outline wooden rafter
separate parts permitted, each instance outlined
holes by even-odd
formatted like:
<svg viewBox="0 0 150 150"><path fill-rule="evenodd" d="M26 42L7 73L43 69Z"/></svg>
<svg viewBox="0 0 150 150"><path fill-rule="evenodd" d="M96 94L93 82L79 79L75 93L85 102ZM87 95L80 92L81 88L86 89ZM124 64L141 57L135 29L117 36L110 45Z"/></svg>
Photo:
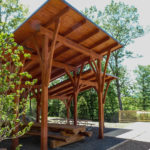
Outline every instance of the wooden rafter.
<svg viewBox="0 0 150 150"><path fill-rule="evenodd" d="M64 69L65 68L66 68L70 70L75 70L76 68L74 66L60 62L53 59L53 61L52 65L55 67ZM33 65L36 64L40 61L41 61L39 57L36 55L32 55L31 61L25 66L25 70L27 70L33 63ZM40 69L39 67L39 71L40 73ZM34 73L34 70L33 71Z"/></svg>
<svg viewBox="0 0 150 150"><path fill-rule="evenodd" d="M85 41L89 38L93 36L99 32L99 31L100 30L96 29L87 34L82 37L78 40L80 44ZM55 56L55 58L61 55L61 54L70 50L70 48L67 48L61 52L57 53L53 56ZM63 44L59 42L58 44L62 45ZM71 59L72 59L71 57L68 61ZM56 44L56 46L57 46L57 45ZM80 54L79 53L79 55L80 55Z"/></svg>
<svg viewBox="0 0 150 150"><path fill-rule="evenodd" d="M82 80L80 81L82 85L85 85L93 87L97 87L97 82L93 82L88 80Z"/></svg>
<svg viewBox="0 0 150 150"><path fill-rule="evenodd" d="M49 99L53 99L64 100L68 99L70 97L64 96L57 96L59 95L53 96L54 95L51 96L50 94Z"/></svg>
<svg viewBox="0 0 150 150"><path fill-rule="evenodd" d="M79 52L91 57L95 58L99 58L99 55L93 51L75 42L71 40L60 35L59 34L57 40L62 43L66 46ZM49 30L48 29L41 26L40 27L40 32L41 34L45 34L51 39L52 39L53 31Z"/></svg>
<svg viewBox="0 0 150 150"><path fill-rule="evenodd" d="M62 63L63 62L59 62L54 60L53 62L53 66L60 68L64 68L63 69L67 68L69 70L75 70L76 68L74 66Z"/></svg>
<svg viewBox="0 0 150 150"><path fill-rule="evenodd" d="M92 49L96 47L109 40L110 38L107 36L97 41L88 48L91 49Z"/></svg>
<svg viewBox="0 0 150 150"><path fill-rule="evenodd" d="M69 29L63 33L63 36L66 37L74 31L86 23L86 22L85 18L84 20L82 20L71 27ZM56 49L62 46L63 44L60 42L56 44Z"/></svg>
<svg viewBox="0 0 150 150"><path fill-rule="evenodd" d="M62 10L52 18L44 25L46 28L49 28L51 24L58 20L58 19L68 12L70 8L68 7L66 7Z"/></svg>

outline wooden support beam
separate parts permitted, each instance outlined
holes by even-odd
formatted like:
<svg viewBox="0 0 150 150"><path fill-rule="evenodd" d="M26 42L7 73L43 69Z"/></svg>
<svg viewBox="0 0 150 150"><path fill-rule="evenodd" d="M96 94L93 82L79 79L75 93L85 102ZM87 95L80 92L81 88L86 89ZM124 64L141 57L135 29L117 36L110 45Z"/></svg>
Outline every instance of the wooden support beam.
<svg viewBox="0 0 150 150"><path fill-rule="evenodd" d="M69 98L70 97L59 95L60 96L56 95L49 95L48 99L49 98L50 99L54 99L65 100Z"/></svg>
<svg viewBox="0 0 150 150"><path fill-rule="evenodd" d="M82 42L86 40L92 36L94 36L97 32L98 34L99 30L94 30L94 31L84 36L80 39L79 40L80 45ZM106 37L98 41L89 47L89 49L94 48L100 45L106 41L109 40L109 37ZM68 62L71 60L75 59L74 58L82 56L84 54L76 54L66 60L65 62L67 63ZM65 49L67 50L64 50L58 54L57 53L55 57L57 57L62 54L62 53L67 51L71 49L67 48ZM87 59L82 61L84 62L89 60L89 56L88 58L85 58Z"/></svg>
<svg viewBox="0 0 150 150"><path fill-rule="evenodd" d="M99 71L97 70L99 70L97 65L95 61L95 60L92 59L93 64L97 72Z"/></svg>
<svg viewBox="0 0 150 150"><path fill-rule="evenodd" d="M62 34L65 38L66 37L74 31L86 23L86 22L85 18L84 20L82 20L74 25ZM63 44L59 42L59 43L56 44L56 49L62 46Z"/></svg>
<svg viewBox="0 0 150 150"><path fill-rule="evenodd" d="M55 93L58 91L59 91L60 88L64 89L64 87L65 89L67 85L68 87L70 83L71 85L71 80L68 84L68 81L66 80L62 82L53 86L49 89L49 93L52 93L50 94Z"/></svg>
<svg viewBox="0 0 150 150"><path fill-rule="evenodd" d="M102 93L104 91L105 77L108 64L109 58L110 58L111 50L112 49L110 49L107 54L107 56L105 64L103 76L102 81Z"/></svg>
<svg viewBox="0 0 150 150"><path fill-rule="evenodd" d="M86 24L86 19L84 19L80 21L71 27L66 31L63 33L63 36L67 37L65 36L67 36L74 31L83 25Z"/></svg>
<svg viewBox="0 0 150 150"><path fill-rule="evenodd" d="M71 71L76 69L74 66L67 64L57 61L53 60L52 66L55 67L63 69L67 68L67 70ZM37 62L35 58L33 61L32 61L28 64L27 65L26 67L25 65L25 70L29 72L29 73L33 75L33 77L35 77L41 72L41 68L39 67L35 67L35 69L30 70L32 71L28 70L30 66L30 65L38 63Z"/></svg>
<svg viewBox="0 0 150 150"><path fill-rule="evenodd" d="M88 81L90 80L85 80L81 79L80 83L83 85L85 85L93 87L97 87L97 83L96 82Z"/></svg>
<svg viewBox="0 0 150 150"><path fill-rule="evenodd" d="M118 46L118 45L117 41L116 43L114 43L110 45L103 49L101 49L101 51L99 53L100 55L103 54L103 56L107 54L107 50L108 52L109 50L114 48L114 47ZM105 54L105 52L106 52L106 53Z"/></svg>
<svg viewBox="0 0 150 150"><path fill-rule="evenodd" d="M89 33L81 37L78 41L80 44L85 41L89 38L95 35L96 34L100 31L98 29L94 30ZM54 55L56 59L56 57L60 56L61 54L63 54L64 52L66 52L71 49L70 48L67 48L66 49L58 53L57 53ZM56 47L58 46L58 47L63 44L59 42L58 45L56 45ZM68 62L68 60L66 62ZM66 36L65 36L66 37ZM79 54L80 55L80 54ZM71 58L72 59L72 58ZM70 60L70 59L69 60Z"/></svg>
<svg viewBox="0 0 150 150"><path fill-rule="evenodd" d="M58 19L55 25L55 30L52 35L53 36L51 46L51 48L49 52L49 56L48 61L49 61L48 66L49 71L47 74L47 79L51 77L51 69L49 69L50 68L51 68L53 60L54 51L55 49L56 41L57 39L60 26L60 19ZM47 83L49 84L48 81Z"/></svg>
<svg viewBox="0 0 150 150"><path fill-rule="evenodd" d="M109 86L111 81L108 81L107 84L104 95L103 96L103 104L105 104L106 97Z"/></svg>
<svg viewBox="0 0 150 150"><path fill-rule="evenodd" d="M74 80L72 76L67 68L65 68L65 70L70 79L73 86L74 86L75 82L74 84Z"/></svg>
<svg viewBox="0 0 150 150"><path fill-rule="evenodd" d="M77 87L78 89L80 85L81 75L84 68L84 62L81 66L79 75L77 79Z"/></svg>
<svg viewBox="0 0 150 150"><path fill-rule="evenodd" d="M76 68L74 66L67 64L54 60L53 59L53 64L52 65L59 68L64 68L62 69L67 68L70 70L75 70ZM36 63L40 61L40 58L36 55L32 54L32 56L31 60L32 60L28 65L28 67L31 63L31 66L33 62L34 64L36 61ZM25 68L27 69L26 65ZM38 55L40 55L39 53Z"/></svg>
<svg viewBox="0 0 150 150"><path fill-rule="evenodd" d="M76 68L74 66L70 65L60 62L53 60L53 66L55 66L55 67L64 69L67 68L69 70L75 70Z"/></svg>
<svg viewBox="0 0 150 150"><path fill-rule="evenodd" d="M35 38L37 37L33 36L32 40L33 42L33 46L34 44L35 49L37 52L40 62L40 68L42 64L42 58L39 46L38 45ZM32 55L33 55L33 54L32 53Z"/></svg>
<svg viewBox="0 0 150 150"><path fill-rule="evenodd" d="M91 60L89 60L89 63L92 69L95 74L96 78L97 76L97 71L95 67L94 69L94 67Z"/></svg>
<svg viewBox="0 0 150 150"><path fill-rule="evenodd" d="M57 92L58 93L54 95L65 95L70 91L74 92L73 91L73 86L71 86L67 88Z"/></svg>
<svg viewBox="0 0 150 150"><path fill-rule="evenodd" d="M30 69L37 64L37 61L33 61L31 60L25 64L24 69L26 71Z"/></svg>
<svg viewBox="0 0 150 150"><path fill-rule="evenodd" d="M99 55L95 52L90 49L87 48L71 40L60 35L59 34L57 40L62 43L66 46L72 49L76 50L76 51L91 57L96 58L98 59L99 57ZM47 29L41 26L40 27L40 33L43 34L47 34L45 35L49 36L50 39L52 39L53 31Z"/></svg>

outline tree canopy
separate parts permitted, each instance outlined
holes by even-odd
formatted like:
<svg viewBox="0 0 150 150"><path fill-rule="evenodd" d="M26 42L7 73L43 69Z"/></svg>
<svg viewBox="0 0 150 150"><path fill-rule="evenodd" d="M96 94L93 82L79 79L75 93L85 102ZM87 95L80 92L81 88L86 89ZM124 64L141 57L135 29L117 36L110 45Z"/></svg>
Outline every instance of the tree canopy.
<svg viewBox="0 0 150 150"><path fill-rule="evenodd" d="M96 24L100 26L122 44L125 46L119 50L112 53L110 58L109 65L109 72L116 76L120 78L118 79L117 79L115 84L119 103L119 106L121 110L123 109L122 104L121 96L122 90L124 90L125 85L124 84L124 78L126 78L125 69L122 63L126 57L127 58L132 57L132 52L126 49L126 46L133 42L135 38L137 38L143 35L144 31L142 27L139 23L139 16L137 8L133 6L126 5L125 3L121 2L116 2L112 0L110 4L106 6L103 12L97 10L96 6L91 6L90 8L86 8L83 12L86 16L94 20Z"/></svg>
<svg viewBox="0 0 150 150"><path fill-rule="evenodd" d="M28 9L23 6L20 2L20 0L0 0L0 32L4 32L11 33L12 31L18 27L18 25L22 23L26 18L27 12L28 14Z"/></svg>

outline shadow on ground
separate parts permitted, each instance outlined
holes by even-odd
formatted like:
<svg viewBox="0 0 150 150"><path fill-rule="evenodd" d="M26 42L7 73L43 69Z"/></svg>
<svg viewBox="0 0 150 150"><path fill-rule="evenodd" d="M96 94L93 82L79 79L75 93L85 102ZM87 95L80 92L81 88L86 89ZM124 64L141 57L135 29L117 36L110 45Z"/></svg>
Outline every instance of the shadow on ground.
<svg viewBox="0 0 150 150"><path fill-rule="evenodd" d="M109 149L114 146L120 143L125 142L126 149L123 149L124 150L131 150L128 148L132 147L132 143L133 145L133 147L137 145L134 141L128 143L125 139L121 139L112 137L106 137L102 140L98 139L98 128L96 127L89 127L88 130L92 130L93 132L93 136L89 138L87 138L79 142L68 145L63 147L57 148L54 150L105 150ZM32 136L32 137L25 138L21 138L20 141L20 143L24 146L20 149L25 150L40 150L40 137L36 136ZM120 131L117 133L122 134L127 132L130 130L123 129L109 128L105 128L104 133L106 133L117 130ZM9 140L7 141L3 141L5 142L0 143L0 148L6 148L6 146L8 150L12 150L10 149L11 141ZM123 150L122 149L122 146L121 149L117 147L117 149L116 148L112 150ZM138 149L136 147L135 150L147 150L149 149ZM150 143L148 143L149 145L146 144L146 148L150 145ZM50 144L49 145L49 150L53 150L50 148ZM50 143L50 139L49 140L48 144L49 143ZM133 150L134 150L134 149L130 149ZM137 143L139 143L138 141Z"/></svg>
<svg viewBox="0 0 150 150"><path fill-rule="evenodd" d="M123 142L122 143L115 146L113 146L115 147L108 150L150 150L150 143L146 142L137 141L133 140L127 140Z"/></svg>

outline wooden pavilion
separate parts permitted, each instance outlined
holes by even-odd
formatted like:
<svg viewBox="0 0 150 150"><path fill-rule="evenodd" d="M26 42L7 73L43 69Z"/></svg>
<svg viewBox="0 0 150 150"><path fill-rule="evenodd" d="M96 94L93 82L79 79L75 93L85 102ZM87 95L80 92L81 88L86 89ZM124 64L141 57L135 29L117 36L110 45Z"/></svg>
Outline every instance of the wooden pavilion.
<svg viewBox="0 0 150 150"><path fill-rule="evenodd" d="M48 99L53 99L55 98L64 101L67 109L67 117L69 121L69 109L71 100L73 99L74 105L74 125L77 125L77 99L78 93L87 89L91 88L95 88L98 94L99 122L99 138L103 138L104 118L103 103L104 105L107 90L111 81L117 78L106 74L106 72L108 63L111 52L112 52L122 47L123 46L98 26L84 16L74 8L68 4L65 0L48 0L28 19L20 26L17 29L14 33L16 42L21 45L23 45L26 51L31 54L31 60L26 60L24 70L29 72L33 78L38 78L38 83L33 87L37 88L42 89L42 93L37 94L37 122L39 122L40 111L41 109L41 150L47 150L48 134L48 125L47 121L48 111ZM50 82L61 77L67 73L69 79L62 82L54 86L49 87ZM102 68L101 63L104 56L106 56L106 60L104 69L102 74ZM89 64L92 69L84 71L84 67ZM106 90L103 89L106 82Z"/></svg>

